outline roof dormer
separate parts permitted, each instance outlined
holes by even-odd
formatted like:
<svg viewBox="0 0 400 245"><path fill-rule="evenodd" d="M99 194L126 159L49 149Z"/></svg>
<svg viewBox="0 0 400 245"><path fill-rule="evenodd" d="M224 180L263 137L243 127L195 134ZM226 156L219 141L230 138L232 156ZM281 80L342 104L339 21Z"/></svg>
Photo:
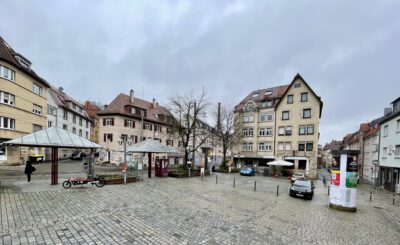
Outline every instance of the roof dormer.
<svg viewBox="0 0 400 245"><path fill-rule="evenodd" d="M14 56L14 58L18 61L20 65L28 69L32 69L31 68L32 63L26 58L20 54L19 53L15 53Z"/></svg>

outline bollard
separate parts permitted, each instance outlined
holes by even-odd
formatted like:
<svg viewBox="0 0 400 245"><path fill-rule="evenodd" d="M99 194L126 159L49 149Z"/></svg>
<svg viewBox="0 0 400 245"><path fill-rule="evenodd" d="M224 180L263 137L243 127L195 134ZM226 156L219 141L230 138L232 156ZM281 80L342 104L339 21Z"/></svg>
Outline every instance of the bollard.
<svg viewBox="0 0 400 245"><path fill-rule="evenodd" d="M254 192L256 192L256 181L254 181Z"/></svg>
<svg viewBox="0 0 400 245"><path fill-rule="evenodd" d="M218 176L216 174L216 185L218 182Z"/></svg>
<svg viewBox="0 0 400 245"><path fill-rule="evenodd" d="M233 180L233 186L235 189L235 177Z"/></svg>
<svg viewBox="0 0 400 245"><path fill-rule="evenodd" d="M277 196L279 196L279 185L277 185Z"/></svg>
<svg viewBox="0 0 400 245"><path fill-rule="evenodd" d="M393 194L393 205L395 205L395 194Z"/></svg>
<svg viewBox="0 0 400 245"><path fill-rule="evenodd" d="M369 196L370 198L370 202L372 202L372 192L371 191Z"/></svg>
<svg viewBox="0 0 400 245"><path fill-rule="evenodd" d="M188 170L188 175L190 179L191 174L190 167Z"/></svg>
<svg viewBox="0 0 400 245"><path fill-rule="evenodd" d="M328 197L330 194L330 186L328 186Z"/></svg>

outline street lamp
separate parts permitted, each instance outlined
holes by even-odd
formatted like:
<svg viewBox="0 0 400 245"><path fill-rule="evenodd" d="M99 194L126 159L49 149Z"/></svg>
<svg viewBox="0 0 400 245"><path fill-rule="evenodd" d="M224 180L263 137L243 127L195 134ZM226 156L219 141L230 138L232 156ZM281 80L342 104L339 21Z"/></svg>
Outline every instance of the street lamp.
<svg viewBox="0 0 400 245"><path fill-rule="evenodd" d="M126 161L127 153L127 144L130 145L132 144L132 139L131 141L130 137L120 137L118 140L118 144L122 145L123 143L124 147L124 157L123 170L122 170L124 174L124 183L125 185L127 181L126 179L127 175L126 177L127 159Z"/></svg>

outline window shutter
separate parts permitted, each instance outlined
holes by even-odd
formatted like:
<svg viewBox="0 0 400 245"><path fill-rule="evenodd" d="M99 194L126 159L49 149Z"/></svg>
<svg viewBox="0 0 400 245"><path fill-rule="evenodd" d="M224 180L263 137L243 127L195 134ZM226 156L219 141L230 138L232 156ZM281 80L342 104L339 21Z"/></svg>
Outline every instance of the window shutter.
<svg viewBox="0 0 400 245"><path fill-rule="evenodd" d="M136 121L132 120L132 128L135 128L135 122Z"/></svg>
<svg viewBox="0 0 400 245"><path fill-rule="evenodd" d="M106 124L106 120L107 119L103 118L103 126L107 125Z"/></svg>
<svg viewBox="0 0 400 245"><path fill-rule="evenodd" d="M114 125L114 118L112 118L112 123L111 123L113 127Z"/></svg>
<svg viewBox="0 0 400 245"><path fill-rule="evenodd" d="M113 140L113 134L109 134L111 135L110 140L111 143Z"/></svg>
<svg viewBox="0 0 400 245"><path fill-rule="evenodd" d="M138 136L135 136L135 143L138 143Z"/></svg>
<svg viewBox="0 0 400 245"><path fill-rule="evenodd" d="M127 127L127 121L128 120L124 119L124 127Z"/></svg>
<svg viewBox="0 0 400 245"><path fill-rule="evenodd" d="M150 130L151 132L153 127L152 126L154 125L150 124Z"/></svg>
<svg viewBox="0 0 400 245"><path fill-rule="evenodd" d="M106 142L106 134L104 134L104 142Z"/></svg>

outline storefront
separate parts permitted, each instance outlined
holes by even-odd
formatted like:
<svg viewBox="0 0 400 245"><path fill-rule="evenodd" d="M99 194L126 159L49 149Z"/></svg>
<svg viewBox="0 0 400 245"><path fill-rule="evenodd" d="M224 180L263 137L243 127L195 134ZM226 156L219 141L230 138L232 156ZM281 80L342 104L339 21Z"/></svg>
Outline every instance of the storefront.
<svg viewBox="0 0 400 245"><path fill-rule="evenodd" d="M400 168L386 167L380 167L380 171L379 182L380 186L381 186L385 189L392 192L400 192L400 179L399 181Z"/></svg>

